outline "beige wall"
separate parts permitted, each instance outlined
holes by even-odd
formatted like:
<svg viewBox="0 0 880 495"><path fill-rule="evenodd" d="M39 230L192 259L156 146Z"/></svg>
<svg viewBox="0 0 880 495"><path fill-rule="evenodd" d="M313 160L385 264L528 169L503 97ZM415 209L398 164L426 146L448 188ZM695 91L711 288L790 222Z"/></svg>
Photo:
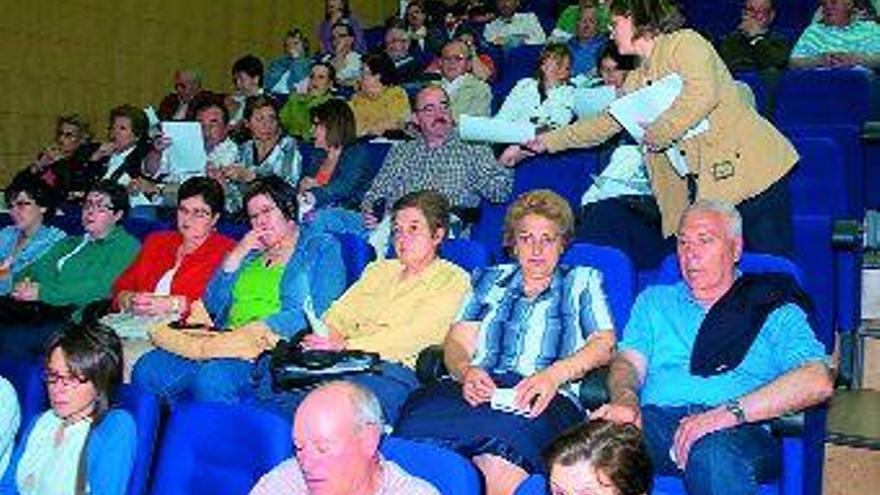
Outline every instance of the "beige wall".
<svg viewBox="0 0 880 495"><path fill-rule="evenodd" d="M0 166L0 188L14 171L23 166L53 137L54 118L60 113L75 111L83 113L88 119L96 136L103 138L108 110L117 104L157 105L162 96L170 91L173 71L181 66L194 66L204 71L206 88L222 91L231 90L229 70L233 61L242 54L251 52L265 60L279 50L283 32L293 26L300 26L313 33L323 16L323 0L0 0ZM378 25L396 9L397 0L351 0L352 8L367 26Z"/></svg>

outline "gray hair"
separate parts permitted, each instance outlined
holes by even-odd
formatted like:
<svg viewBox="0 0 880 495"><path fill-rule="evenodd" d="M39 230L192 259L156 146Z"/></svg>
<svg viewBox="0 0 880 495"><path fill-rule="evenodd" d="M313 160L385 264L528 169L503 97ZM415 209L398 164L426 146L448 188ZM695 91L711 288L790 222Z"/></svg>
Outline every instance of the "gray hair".
<svg viewBox="0 0 880 495"><path fill-rule="evenodd" d="M687 207L683 213L679 225L679 230L687 217L694 214L703 213L714 213L720 215L726 223L729 235L734 238L742 237L742 218L738 210L731 203L716 199L699 199Z"/></svg>
<svg viewBox="0 0 880 495"><path fill-rule="evenodd" d="M381 405L375 394L369 389L359 384L343 380L335 380L319 386L313 393L327 389L339 387L345 390L353 410L355 419L355 428L361 429L369 425L374 425L378 428L380 432L384 430L384 419Z"/></svg>
<svg viewBox="0 0 880 495"><path fill-rule="evenodd" d="M200 87L202 83L202 77L201 72L197 69L189 68L178 69L177 73L181 76L189 80L195 82Z"/></svg>

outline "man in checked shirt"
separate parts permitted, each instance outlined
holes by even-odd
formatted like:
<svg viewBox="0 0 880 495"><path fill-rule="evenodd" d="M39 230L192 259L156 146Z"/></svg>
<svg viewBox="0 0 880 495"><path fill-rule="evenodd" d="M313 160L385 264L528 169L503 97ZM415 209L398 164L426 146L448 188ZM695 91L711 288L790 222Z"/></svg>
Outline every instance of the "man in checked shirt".
<svg viewBox="0 0 880 495"><path fill-rule="evenodd" d="M419 130L419 135L415 140L398 144L391 149L361 204L365 224L370 228L375 227L379 219L396 200L410 192L430 189L441 193L448 198L454 209L464 223L469 223L482 198L495 202L504 202L512 192L514 175L513 170L499 163L488 146L465 143L459 139L455 130L455 123L449 110L449 100L445 90L436 86L430 86L420 90L415 99L413 120ZM375 208L384 203L385 208Z"/></svg>

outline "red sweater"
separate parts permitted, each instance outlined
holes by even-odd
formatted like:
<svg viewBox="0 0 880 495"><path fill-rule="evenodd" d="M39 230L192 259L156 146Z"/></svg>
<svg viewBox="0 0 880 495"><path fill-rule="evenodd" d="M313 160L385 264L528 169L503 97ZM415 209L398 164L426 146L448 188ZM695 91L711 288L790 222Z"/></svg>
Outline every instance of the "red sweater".
<svg viewBox="0 0 880 495"><path fill-rule="evenodd" d="M153 292L158 282L166 272L174 267L178 250L184 239L178 231L153 232L146 239L136 259L115 282L113 288L114 306L117 295L122 291L143 292ZM206 287L215 270L221 263L226 255L235 245L235 241L214 231L202 244L198 249L184 257L172 280L171 287L171 295L185 295L189 301L201 298Z"/></svg>

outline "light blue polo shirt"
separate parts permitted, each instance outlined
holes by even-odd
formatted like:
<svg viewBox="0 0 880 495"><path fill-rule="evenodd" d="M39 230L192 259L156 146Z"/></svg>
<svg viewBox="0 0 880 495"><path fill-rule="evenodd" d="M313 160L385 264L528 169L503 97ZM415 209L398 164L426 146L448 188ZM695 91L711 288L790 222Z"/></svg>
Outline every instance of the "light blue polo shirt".
<svg viewBox="0 0 880 495"><path fill-rule="evenodd" d="M694 405L714 406L749 393L769 383L778 377L811 361L827 362L824 348L815 336L805 314L797 305L787 304L772 312L740 365L730 371L710 377L695 376L690 373L690 358L699 328L708 311L691 294L684 281L675 284L649 287L639 295L634 305L619 348L638 352L647 359L647 372L641 392L641 403L668 407Z"/></svg>

